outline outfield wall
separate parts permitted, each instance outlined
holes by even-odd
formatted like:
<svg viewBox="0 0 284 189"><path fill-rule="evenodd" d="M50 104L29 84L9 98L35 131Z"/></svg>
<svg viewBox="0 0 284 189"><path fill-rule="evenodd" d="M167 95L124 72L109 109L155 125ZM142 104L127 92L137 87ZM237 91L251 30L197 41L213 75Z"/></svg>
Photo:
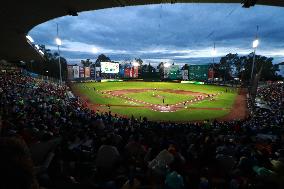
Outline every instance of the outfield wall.
<svg viewBox="0 0 284 189"><path fill-rule="evenodd" d="M84 67L76 65L72 66L73 65L68 65L68 80L84 80L88 79L92 80L111 79L137 79L139 75L140 77L146 81L155 81L164 80L168 81L169 80L202 81L213 80L214 76L214 71L209 69L209 65L189 65L189 69L181 69L179 65L172 65L168 67L164 67L162 72L152 71L145 71L140 73L139 70L141 71L138 66L125 65L121 65L116 69L117 73L103 73L100 67Z"/></svg>

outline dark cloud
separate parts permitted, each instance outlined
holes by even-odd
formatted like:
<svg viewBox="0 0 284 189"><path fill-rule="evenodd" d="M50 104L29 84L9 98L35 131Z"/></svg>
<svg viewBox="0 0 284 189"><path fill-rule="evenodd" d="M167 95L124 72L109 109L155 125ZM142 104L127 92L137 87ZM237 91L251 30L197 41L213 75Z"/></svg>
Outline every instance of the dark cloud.
<svg viewBox="0 0 284 189"><path fill-rule="evenodd" d="M178 4L168 5L156 5L127 7L99 10L80 13L78 17L72 17L68 16L49 21L34 28L30 33L37 43L44 44L53 49L54 47L54 39L56 35L56 23L59 24L60 32L60 36L63 40L63 54L71 62L75 62L81 59L87 58L91 58L95 59L98 53L105 53L113 59L118 60L132 59L136 57L140 57L148 61L158 61L162 59L184 63L202 63L212 61L210 52L215 42L218 50L218 57L230 52L244 54L251 52L251 43L254 38L257 24L259 27L259 35L261 42L258 52L264 55L275 57L275 61L284 61L284 23L282 20L284 16L283 8L278 7L258 6L248 9L242 8L240 4ZM92 54L92 48L97 48L97 54Z"/></svg>

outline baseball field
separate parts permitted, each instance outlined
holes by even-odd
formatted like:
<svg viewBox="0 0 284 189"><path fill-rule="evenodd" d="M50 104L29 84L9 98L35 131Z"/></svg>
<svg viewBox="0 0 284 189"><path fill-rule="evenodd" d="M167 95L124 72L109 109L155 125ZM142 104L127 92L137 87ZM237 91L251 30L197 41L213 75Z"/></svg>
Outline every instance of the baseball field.
<svg viewBox="0 0 284 189"><path fill-rule="evenodd" d="M243 114L242 109L244 105L243 99L240 99L237 89L223 86L186 84L165 82L106 82L104 83L76 83L72 85L72 89L82 100L86 102L91 109L102 112L111 112L120 116L130 117L133 116L136 118L142 117L147 117L148 120L163 121L196 121L216 119L229 119L238 118L238 114Z"/></svg>

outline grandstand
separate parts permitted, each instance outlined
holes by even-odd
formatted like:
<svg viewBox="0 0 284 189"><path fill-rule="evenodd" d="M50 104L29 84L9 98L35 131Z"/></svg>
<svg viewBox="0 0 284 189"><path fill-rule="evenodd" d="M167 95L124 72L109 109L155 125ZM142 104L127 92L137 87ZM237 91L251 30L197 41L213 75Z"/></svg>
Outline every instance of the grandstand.
<svg viewBox="0 0 284 189"><path fill-rule="evenodd" d="M160 3L164 1L124 1L120 0L110 1L59 1L40 2L32 0L28 2L9 1L0 10L5 10L0 21L5 28L1 31L0 68L0 189L59 189L64 188L79 189L117 189L121 188L146 189L155 188L178 189L190 188L197 189L244 189L262 189L267 188L280 189L284 188L284 102L283 81L263 81L262 85L256 87L256 104L250 100L245 87L239 85L238 91L245 101L248 111L243 119L223 119L211 118L200 120L155 121L143 116L123 116L119 114L126 110L126 105L117 112L112 112L111 105L104 104L105 111L96 111L97 103L90 103L85 94L77 95L74 85L28 71L21 61L37 60L44 63L43 57L32 43L28 43L24 33L36 25L53 18L68 14L75 16L80 11L130 5ZM114 84L94 82L108 77L116 81L122 79L139 79L139 70L133 66L121 66L117 63L106 62L111 67L97 67L67 66L68 78L73 81L79 81L80 87L96 98L108 92L109 97L121 103L121 92L119 86L130 84L130 90L135 91L134 82L115 82ZM187 85L179 82L196 82L200 84L211 79L209 65L189 65L189 69L181 69L177 65L164 69L161 76L156 72L146 72L145 76L158 80L169 79L174 81L170 94L179 96L178 92L185 93L188 86L203 91L190 91L197 93L191 103L198 103L206 97L210 103L216 103L215 95L233 96L237 94L229 81L222 86L208 85L208 89L202 85ZM154 82L139 82L149 89L152 96L161 103L169 89L162 87L170 83L160 82L155 86ZM284 6L282 1L248 1L243 1L245 7L253 6L257 2L261 4ZM182 103L162 105L163 111L173 106L185 109L186 101ZM103 90L105 86L111 86L111 89ZM214 89L214 94L209 93L209 89ZM222 99L224 103L228 103L228 99ZM186 87L176 89L177 85ZM134 109L142 108L137 104ZM171 4L177 1L166 1ZM201 116L205 116L205 108ZM94 83L80 83L91 81ZM237 115L245 112L236 112ZM224 2L223 0L211 2Z"/></svg>
<svg viewBox="0 0 284 189"><path fill-rule="evenodd" d="M251 117L244 120L224 122L180 123L163 123L151 122L146 119L133 119L123 118L107 113L102 114L91 111L78 99L67 97L68 87L37 79L18 73L2 73L0 77L1 105L1 136L6 138L1 138L1 172L4 184L12 188L18 188L25 180L14 183L12 179L18 179L14 173L25 168L21 166L11 169L11 165L19 163L15 160L7 163L7 158L13 154L6 154L8 149L12 147L22 149L24 144L18 142L20 137L30 148L32 157L27 156L27 162L33 160L35 169L31 168L29 174L36 174L40 185L50 188L64 187L93 188L99 188L104 187L103 183L108 184L114 184L120 187L129 179L128 174L132 175L135 183L141 187L152 187L156 185L160 185L163 178L167 173L166 168L173 172L167 177L176 177L172 174L179 174L183 177L178 183L186 186L197 187L201 184L209 184L213 187L223 187L236 182L244 187L248 184L237 180L240 176L253 186L272 186L276 189L281 183L282 179L278 179L283 172L283 150L281 145L283 141L283 91L283 84L272 84L259 89L258 96L268 105L270 109L262 108L254 111ZM11 157L18 157L22 154L15 154ZM204 178L202 180L196 179L200 177ZM5 174L8 168L10 172Z"/></svg>

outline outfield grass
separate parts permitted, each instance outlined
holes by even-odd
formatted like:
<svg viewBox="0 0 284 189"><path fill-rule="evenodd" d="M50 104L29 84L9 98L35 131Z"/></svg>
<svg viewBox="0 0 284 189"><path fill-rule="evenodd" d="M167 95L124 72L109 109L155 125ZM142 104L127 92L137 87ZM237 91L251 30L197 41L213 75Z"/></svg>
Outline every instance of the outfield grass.
<svg viewBox="0 0 284 189"><path fill-rule="evenodd" d="M194 104L189 105L189 107L202 108L231 108L234 102L235 96L236 98L237 93L233 92L234 93L223 93L215 97L213 101L207 100L202 101L194 103Z"/></svg>
<svg viewBox="0 0 284 189"><path fill-rule="evenodd" d="M120 115L133 116L138 118L140 117L146 117L150 120L179 121L188 121L197 120L212 119L224 116L229 113L229 109L233 104L237 93L234 91L225 93L227 87L208 85L201 85L187 84L163 82L110 82L108 83L77 83L73 85L73 89L82 94L89 99L89 101L95 104L129 105L130 107L122 107L112 106L111 111ZM144 106L143 104L135 103L120 98L102 94L105 91L109 91L127 89L155 89L153 88L162 89L166 89L183 90L195 92L199 92L209 94L215 94L220 92L224 92L214 97L213 101L206 100L189 105L188 108L226 108L221 110L182 109L176 112L157 112L147 108L133 107L131 105L140 106ZM154 104L162 104L162 98L153 97L153 91L148 91L144 92L123 94L126 96ZM194 98L193 96L170 93L162 91L155 91L156 95L165 96L165 104L173 104ZM93 90L94 86L98 91Z"/></svg>

